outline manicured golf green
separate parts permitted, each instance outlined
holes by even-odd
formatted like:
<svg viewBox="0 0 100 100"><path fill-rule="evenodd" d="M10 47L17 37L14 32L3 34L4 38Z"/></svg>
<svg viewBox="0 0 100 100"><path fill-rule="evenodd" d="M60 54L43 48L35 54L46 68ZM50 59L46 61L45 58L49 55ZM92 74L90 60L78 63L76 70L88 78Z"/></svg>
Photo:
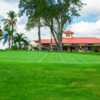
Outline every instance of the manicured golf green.
<svg viewBox="0 0 100 100"><path fill-rule="evenodd" d="M65 53L47 52L43 52L17 51L0 51L0 100L100 100L100 53L87 53L89 54L83 53L69 53L63 52Z"/></svg>

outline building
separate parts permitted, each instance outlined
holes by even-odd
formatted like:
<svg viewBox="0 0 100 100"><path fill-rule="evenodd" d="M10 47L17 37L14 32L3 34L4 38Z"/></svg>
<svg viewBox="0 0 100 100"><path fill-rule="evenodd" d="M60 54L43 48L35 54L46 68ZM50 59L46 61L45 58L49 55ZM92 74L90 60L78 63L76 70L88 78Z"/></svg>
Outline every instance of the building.
<svg viewBox="0 0 100 100"><path fill-rule="evenodd" d="M76 37L72 36L74 35L74 32L70 31L65 31L63 35L62 43L63 45L63 50L68 51L98 51L96 52L100 51L100 38L95 38L83 37L85 38L81 37ZM55 48L56 45L54 39L42 39L41 42L42 48L48 50L50 50L50 48L56 49ZM38 43L38 41L34 41L37 43Z"/></svg>

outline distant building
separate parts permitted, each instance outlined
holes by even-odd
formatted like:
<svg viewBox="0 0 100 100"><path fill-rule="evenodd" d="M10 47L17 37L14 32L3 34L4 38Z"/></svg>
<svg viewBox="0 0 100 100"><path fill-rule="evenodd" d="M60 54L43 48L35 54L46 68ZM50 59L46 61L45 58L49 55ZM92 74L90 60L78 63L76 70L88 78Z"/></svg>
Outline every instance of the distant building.
<svg viewBox="0 0 100 100"><path fill-rule="evenodd" d="M82 37L76 37L72 36L74 35L74 32L70 31L65 31L63 34L62 45L63 43L63 50L68 51L100 51L100 38L96 38ZM44 49L48 48L48 51L52 45L53 50L54 48L55 50L55 44L56 46L54 39L42 39L41 42L41 44ZM37 43L40 41L35 41Z"/></svg>

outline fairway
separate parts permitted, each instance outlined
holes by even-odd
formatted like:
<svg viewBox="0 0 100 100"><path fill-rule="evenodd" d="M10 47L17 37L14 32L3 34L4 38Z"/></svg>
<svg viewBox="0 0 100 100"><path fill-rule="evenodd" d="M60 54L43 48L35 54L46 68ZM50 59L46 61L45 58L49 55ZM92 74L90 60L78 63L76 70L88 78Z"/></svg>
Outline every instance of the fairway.
<svg viewBox="0 0 100 100"><path fill-rule="evenodd" d="M100 100L100 53L96 54L96 53L73 53L61 52L63 53L55 52L47 52L17 51L0 51L0 100Z"/></svg>
<svg viewBox="0 0 100 100"><path fill-rule="evenodd" d="M92 53L94 54L91 54L87 53L89 54L83 53L73 53L61 52L63 53L55 52L32 52L28 51L30 52L26 51L7 51L3 52L0 52L0 62L4 62L4 63L8 62L23 63L56 63L71 64L100 64L100 53L96 54Z"/></svg>

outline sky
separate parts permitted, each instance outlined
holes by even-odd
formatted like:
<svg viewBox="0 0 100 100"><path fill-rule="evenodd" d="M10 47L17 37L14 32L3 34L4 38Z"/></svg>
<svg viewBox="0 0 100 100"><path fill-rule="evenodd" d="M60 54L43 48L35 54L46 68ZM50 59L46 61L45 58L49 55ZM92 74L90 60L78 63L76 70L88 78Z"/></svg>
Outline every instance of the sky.
<svg viewBox="0 0 100 100"><path fill-rule="evenodd" d="M73 23L67 27L66 26L66 30L68 29L72 30L75 34L75 36L80 37L100 37L100 8L99 3L100 5L100 0L83 0L81 1L87 5L84 5L84 6L81 12L80 13L81 16L80 17L76 17L73 19ZM19 10L18 7L18 1L20 0L0 0L0 19L5 18L3 17L7 17L7 12L10 10L12 10L16 11L17 14ZM21 32L25 33L26 37L27 35L30 40L37 39L37 28L35 28L30 31L25 30L25 27L27 26L25 26L27 18L25 17L27 16L22 16L24 17L18 18L17 27L18 31ZM50 36L49 32L50 33L47 27L45 27L41 29L42 33L42 37L44 38L48 38Z"/></svg>

